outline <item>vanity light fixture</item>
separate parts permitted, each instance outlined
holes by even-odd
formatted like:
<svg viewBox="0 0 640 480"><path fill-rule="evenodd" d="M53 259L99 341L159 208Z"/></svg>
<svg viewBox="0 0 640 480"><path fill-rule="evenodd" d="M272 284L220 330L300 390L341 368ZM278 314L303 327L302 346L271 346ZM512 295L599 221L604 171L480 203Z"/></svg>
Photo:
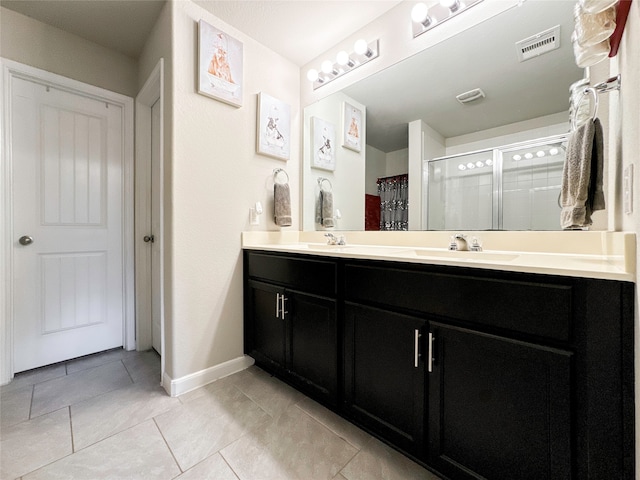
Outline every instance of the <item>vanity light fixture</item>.
<svg viewBox="0 0 640 480"><path fill-rule="evenodd" d="M377 39L368 43L365 39L360 39L354 43L354 51L350 54L344 50L337 53L335 63L330 60L325 60L321 65L321 74L315 69L310 69L307 73L307 78L313 85L314 90L330 82L376 58L379 56L379 42Z"/></svg>
<svg viewBox="0 0 640 480"><path fill-rule="evenodd" d="M518 161L522 159L522 156L518 154L514 154L516 155L512 155L514 156L512 157L514 161Z"/></svg>
<svg viewBox="0 0 640 480"><path fill-rule="evenodd" d="M554 147L549 150L549 154L553 156L557 155L559 152L559 150L558 149Z"/></svg>
<svg viewBox="0 0 640 480"><path fill-rule="evenodd" d="M416 3L411 12L412 22L412 29L414 38L424 33L428 30L461 13L471 7L481 2L483 0L442 0L428 8L424 2Z"/></svg>
<svg viewBox="0 0 640 480"><path fill-rule="evenodd" d="M525 153L524 158L527 159L531 159L533 158L533 154L529 152L527 153Z"/></svg>
<svg viewBox="0 0 640 480"><path fill-rule="evenodd" d="M544 157L546 154L546 152L542 150L540 150L536 152L536 156L540 158Z"/></svg>
<svg viewBox="0 0 640 480"><path fill-rule="evenodd" d="M466 166L463 164L459 164L458 167L459 170L462 171L466 170Z"/></svg>

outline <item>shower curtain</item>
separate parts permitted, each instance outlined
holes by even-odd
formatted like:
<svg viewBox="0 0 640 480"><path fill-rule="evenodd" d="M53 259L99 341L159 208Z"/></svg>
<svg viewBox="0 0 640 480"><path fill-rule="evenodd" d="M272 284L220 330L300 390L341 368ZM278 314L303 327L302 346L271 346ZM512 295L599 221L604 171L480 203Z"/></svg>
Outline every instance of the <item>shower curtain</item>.
<svg viewBox="0 0 640 480"><path fill-rule="evenodd" d="M380 231L408 230L408 174L382 178L377 179L378 191L380 198Z"/></svg>

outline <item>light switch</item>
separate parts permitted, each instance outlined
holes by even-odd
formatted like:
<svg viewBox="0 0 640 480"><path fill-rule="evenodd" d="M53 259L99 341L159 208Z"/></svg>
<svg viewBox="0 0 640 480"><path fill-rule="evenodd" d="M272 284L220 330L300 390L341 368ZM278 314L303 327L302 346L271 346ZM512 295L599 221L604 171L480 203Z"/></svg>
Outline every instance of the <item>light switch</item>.
<svg viewBox="0 0 640 480"><path fill-rule="evenodd" d="M624 170L623 179L623 198L624 212L628 215L632 214L633 210L633 164L629 164Z"/></svg>

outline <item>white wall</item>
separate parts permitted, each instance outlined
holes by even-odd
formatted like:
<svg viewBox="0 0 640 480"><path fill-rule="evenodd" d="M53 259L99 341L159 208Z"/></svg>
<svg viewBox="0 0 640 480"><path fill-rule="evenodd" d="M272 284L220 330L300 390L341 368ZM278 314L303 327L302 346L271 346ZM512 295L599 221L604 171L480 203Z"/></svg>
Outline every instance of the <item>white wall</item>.
<svg viewBox="0 0 640 480"><path fill-rule="evenodd" d="M392 176L404 174L408 174L408 157L409 155L408 148L390 152L386 154L386 170L385 172L386 176Z"/></svg>
<svg viewBox="0 0 640 480"><path fill-rule="evenodd" d="M377 179L387 175L387 157L386 153L366 144L365 194L377 195Z"/></svg>
<svg viewBox="0 0 640 480"><path fill-rule="evenodd" d="M323 230L324 228L315 222L316 201L309 199L317 199L319 192L317 180L320 176L326 178L331 182L333 189L334 209L340 209L342 219L336 220L334 230L364 230L365 206L365 161L366 147L358 152L342 147L342 122L343 102L349 103L362 111L362 138L366 138L366 107L342 93L340 93L326 98L304 109L303 171L302 176L304 180L303 196L304 200L303 227L304 231L313 230ZM336 143L334 147L336 158L334 171L311 168L311 161L313 153L313 140L311 128L312 117L318 117L334 125L336 132Z"/></svg>
<svg viewBox="0 0 640 480"><path fill-rule="evenodd" d="M133 97L137 92L137 61L129 57L28 17L0 6L0 56L92 85Z"/></svg>
<svg viewBox="0 0 640 480"><path fill-rule="evenodd" d="M273 168L284 167L290 177L293 225L286 230L299 230L300 138L299 71L298 67L217 18L193 2L170 2L172 13L172 136L170 196L171 234L168 256L171 267L170 279L166 295L171 296L171 305L165 322L170 323L171 359L166 371L174 380L243 355L243 296L241 246L241 232L245 230L277 230L273 217ZM237 108L196 93L197 28L200 18L244 43L244 106ZM291 105L291 159L287 162L256 154L257 93L265 92ZM263 202L265 213L260 217L260 227L249 226L249 209L257 201Z"/></svg>
<svg viewBox="0 0 640 480"><path fill-rule="evenodd" d="M446 155L452 155L501 146L562 134L569 133L569 116L567 112L549 115L468 134L446 138Z"/></svg>

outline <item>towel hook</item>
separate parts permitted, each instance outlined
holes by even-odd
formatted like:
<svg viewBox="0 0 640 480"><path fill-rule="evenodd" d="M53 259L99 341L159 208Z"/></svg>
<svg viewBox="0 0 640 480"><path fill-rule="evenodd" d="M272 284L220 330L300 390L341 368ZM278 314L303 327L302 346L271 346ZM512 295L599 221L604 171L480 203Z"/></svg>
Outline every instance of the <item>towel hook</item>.
<svg viewBox="0 0 640 480"><path fill-rule="evenodd" d="M273 170L273 175L274 183L278 183L277 180L277 178L280 173L284 173L284 174L286 177L286 181L280 184L285 184L289 182L289 177L287 173L284 169L280 168L277 168Z"/></svg>
<svg viewBox="0 0 640 480"><path fill-rule="evenodd" d="M317 180L319 186L321 190L327 192L331 192L332 190L332 186L331 182L327 178L321 177L320 176ZM325 187L325 183L324 182L328 183L329 186L328 191Z"/></svg>
<svg viewBox="0 0 640 480"><path fill-rule="evenodd" d="M572 119L571 120L572 130L574 130L578 127L577 122L576 116L580 106L584 98L588 97L589 94L593 95L594 103L593 113L590 119L595 120L597 116L598 106L598 92L595 88L591 87L587 87L583 92L583 96L579 100L574 110Z"/></svg>

